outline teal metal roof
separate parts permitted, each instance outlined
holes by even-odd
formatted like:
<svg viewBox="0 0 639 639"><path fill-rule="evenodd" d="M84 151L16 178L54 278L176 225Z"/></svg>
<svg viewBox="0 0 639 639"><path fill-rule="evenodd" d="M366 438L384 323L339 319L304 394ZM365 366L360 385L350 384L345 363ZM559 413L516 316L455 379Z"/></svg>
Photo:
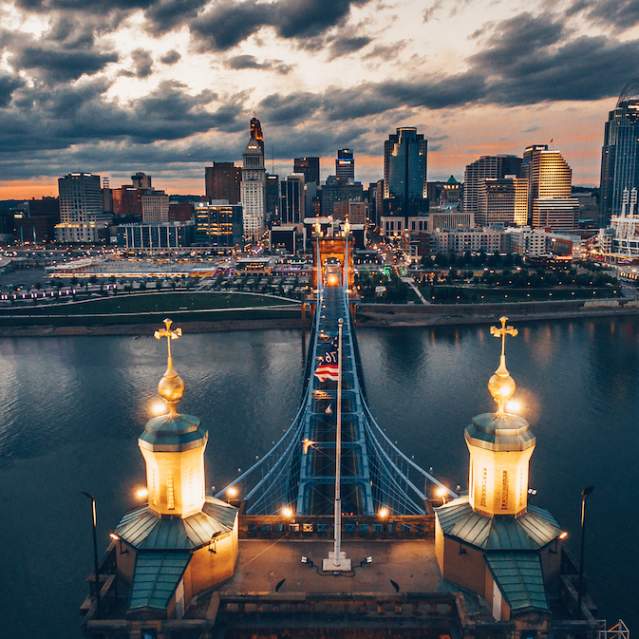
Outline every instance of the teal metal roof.
<svg viewBox="0 0 639 639"><path fill-rule="evenodd" d="M172 415L167 414L150 419L145 426L144 430L139 439L140 445L145 448L162 452L170 452L187 450L202 444L202 440L206 441L208 433L200 428L200 419L194 416L183 414Z"/></svg>
<svg viewBox="0 0 639 639"><path fill-rule="evenodd" d="M190 560L190 552L151 551L141 551L137 555L130 601L129 610L152 609L165 610Z"/></svg>
<svg viewBox="0 0 639 639"><path fill-rule="evenodd" d="M124 541L140 550L191 550L209 543L212 537L232 530L237 516L238 509L214 497L207 497L203 506L202 511L184 519L176 516L159 516L147 506L126 514L116 528L116 534Z"/></svg>
<svg viewBox="0 0 639 639"><path fill-rule="evenodd" d="M500 415L496 413L485 413L475 416L472 420L471 424L466 427L465 434L466 440L477 446L491 450L500 451L515 451L526 450L535 444L536 438L530 430L528 422L520 416L509 414Z"/></svg>
<svg viewBox="0 0 639 639"><path fill-rule="evenodd" d="M549 609L545 593L543 575L540 559L536 552L491 552L486 554L486 560L490 570L503 595L513 612L521 612L532 609L545 611Z"/></svg>
<svg viewBox="0 0 639 639"><path fill-rule="evenodd" d="M559 525L549 512L534 506L529 506L527 512L517 517L502 515L491 517L473 511L466 495L436 509L437 518L445 534L484 550L538 550L557 538L561 532Z"/></svg>

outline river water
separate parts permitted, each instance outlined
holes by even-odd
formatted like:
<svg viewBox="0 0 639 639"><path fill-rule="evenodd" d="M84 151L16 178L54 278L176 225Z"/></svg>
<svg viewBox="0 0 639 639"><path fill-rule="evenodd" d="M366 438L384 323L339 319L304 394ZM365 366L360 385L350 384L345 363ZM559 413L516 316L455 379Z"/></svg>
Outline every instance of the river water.
<svg viewBox="0 0 639 639"><path fill-rule="evenodd" d="M136 505L132 490L144 480L144 466L136 443L146 418L145 409L164 367L163 347L150 337L3 338L0 342L0 611L3 638L74 638L79 636L78 607L87 589L82 580L92 567L88 503L79 491L88 490L97 496L100 544L106 546L108 534L122 513ZM519 386L538 444L532 460L531 484L538 492L535 502L551 510L571 535L572 549L577 549L579 489L594 484L586 565L597 601L610 620L620 616L639 629L637 538L639 534L639 510L636 497L639 480L637 417L639 413L639 323L627 318L535 323L520 326L520 336L510 341L508 365ZM466 483L468 457L462 432L472 415L492 409L485 384L497 365L499 343L484 327L360 330L359 339L370 406L392 439L421 465L453 485ZM187 384L183 410L201 417L210 434L206 457L209 483L219 487L265 452L293 418L300 398L303 357L301 331L266 331L187 335L175 345L176 365Z"/></svg>

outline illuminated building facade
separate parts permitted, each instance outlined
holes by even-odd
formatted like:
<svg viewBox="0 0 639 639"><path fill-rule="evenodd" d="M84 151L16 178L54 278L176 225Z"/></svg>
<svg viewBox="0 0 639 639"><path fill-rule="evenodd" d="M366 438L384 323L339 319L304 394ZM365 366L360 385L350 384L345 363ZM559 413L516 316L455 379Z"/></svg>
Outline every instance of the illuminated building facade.
<svg viewBox="0 0 639 639"><path fill-rule="evenodd" d="M532 227L535 228L547 229L553 231L570 231L576 229L576 223L579 210L579 203L577 199L572 197L562 198L535 198L533 202L532 221Z"/></svg>
<svg viewBox="0 0 639 639"><path fill-rule="evenodd" d="M56 241L67 243L97 242L104 238L104 234L113 216L103 213L103 201L99 175L84 173L72 173L58 179L60 216L60 223L56 225L55 230Z"/></svg>
<svg viewBox="0 0 639 639"><path fill-rule="evenodd" d="M463 211L469 213L477 214L480 200L480 189L485 179L492 178L502 178L508 175L519 175L522 161L519 157L511 155L498 155L494 156L483 156L466 166L464 177Z"/></svg>
<svg viewBox="0 0 639 639"><path fill-rule="evenodd" d="M528 179L514 176L508 176L503 178L487 178L480 184L478 208L475 218L478 225L485 226L496 223L508 226L515 225L527 225L528 193Z"/></svg>
<svg viewBox="0 0 639 639"><path fill-rule="evenodd" d="M488 390L498 406L496 412L476 415L464 433L470 456L469 471L469 495L458 498L436 509L435 547L437 560L444 579L478 594L487 601L495 621L508 621L514 624L516 636L539 636L538 632L548 632L551 616L550 598L558 595L560 583L560 540L564 537L558 523L548 511L528 504L529 465L536 441L527 421L519 415L513 398L517 386L506 367L505 337L517 335L517 330L507 324L507 317L501 317L501 327L491 327L491 334L501 339L502 345L499 367L489 381Z"/></svg>
<svg viewBox="0 0 639 639"><path fill-rule="evenodd" d="M118 245L128 250L147 249L149 250L190 246L193 240L194 226L192 222L152 222L154 223L122 224L117 226L116 234Z"/></svg>
<svg viewBox="0 0 639 639"><path fill-rule="evenodd" d="M234 246L241 246L243 231L243 214L241 205L224 203L196 203L194 210L195 229L194 241L199 244L229 247Z"/></svg>
<svg viewBox="0 0 639 639"><path fill-rule="evenodd" d="M243 155L243 160L241 190L241 200L243 212L244 235L247 240L254 241L259 239L264 232L265 220L266 188L266 173L264 165L263 140L261 144L255 137L251 137Z"/></svg>
<svg viewBox="0 0 639 639"><path fill-rule="evenodd" d="M427 142L422 134L418 134L416 127L401 127L384 142L384 198L389 201L389 210L398 215L414 215L427 211Z"/></svg>
<svg viewBox="0 0 639 639"><path fill-rule="evenodd" d="M353 151L349 148L341 148L337 150L337 156L335 162L335 174L338 180L345 183L350 181L354 181L354 171L355 163Z"/></svg>
<svg viewBox="0 0 639 639"><path fill-rule="evenodd" d="M142 219L143 223L157 223L169 221L169 196L163 191L147 190L141 194L141 199Z"/></svg>
<svg viewBox="0 0 639 639"><path fill-rule="evenodd" d="M253 117L250 121L249 133L251 138L255 139L264 155L264 138L262 129L261 124L259 118Z"/></svg>
<svg viewBox="0 0 639 639"><path fill-rule="evenodd" d="M600 208L601 224L606 225L610 220L612 215L620 213L624 190L639 187L639 86L636 82L626 86L619 97L615 108L609 112L608 119L605 125L602 150L600 184Z"/></svg>

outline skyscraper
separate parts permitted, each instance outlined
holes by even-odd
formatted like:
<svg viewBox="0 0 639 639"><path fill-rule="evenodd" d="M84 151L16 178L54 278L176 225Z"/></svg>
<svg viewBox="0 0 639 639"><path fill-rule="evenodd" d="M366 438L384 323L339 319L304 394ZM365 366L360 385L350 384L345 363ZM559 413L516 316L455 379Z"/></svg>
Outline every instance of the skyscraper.
<svg viewBox="0 0 639 639"><path fill-rule="evenodd" d="M279 175L266 173L265 194L265 210L266 222L269 223L273 220L279 218L281 210L280 191L280 186Z"/></svg>
<svg viewBox="0 0 639 639"><path fill-rule="evenodd" d="M528 218L533 228L549 228L553 230L569 230L575 228L576 219L579 207L578 201L572 197L572 170L559 150L550 150L543 145L536 145L526 149L524 154L526 159L524 166L527 174L529 193L529 205Z"/></svg>
<svg viewBox="0 0 639 639"><path fill-rule="evenodd" d="M213 162L211 166L205 168L205 191L207 200L226 200L231 204L235 204L240 202L240 194L241 168L235 166L233 162Z"/></svg>
<svg viewBox="0 0 639 639"><path fill-rule="evenodd" d="M293 172L297 174L301 173L304 175L304 179L306 184L313 182L319 185L320 181L320 158L316 156L310 156L308 157L294 158L294 167Z"/></svg>
<svg viewBox="0 0 639 639"><path fill-rule="evenodd" d="M615 109L609 112L608 119L605 125L602 151L600 185L600 222L602 226L608 225L611 215L620 213L624 190L639 187L639 85L635 82L626 86L619 97Z"/></svg>
<svg viewBox="0 0 639 639"><path fill-rule="evenodd" d="M354 167L355 163L352 149L346 148L341 148L337 150L337 156L335 162L336 177L341 182L354 181Z"/></svg>
<svg viewBox="0 0 639 639"><path fill-rule="evenodd" d="M392 202L390 208L394 213L404 215L413 215L425 212L427 208L427 142L422 134L418 134L416 127L401 127L396 129L396 133L390 135L384 144L384 197Z"/></svg>
<svg viewBox="0 0 639 639"><path fill-rule="evenodd" d="M495 156L482 156L477 160L466 166L464 180L463 212L472 213L476 216L478 212L479 204L480 187L486 178L502 178L508 175L519 175L522 159L513 155L497 155Z"/></svg>
<svg viewBox="0 0 639 639"><path fill-rule="evenodd" d="M474 221L480 226L487 226L491 224L498 224L523 226L527 224L528 198L528 179L514 176L509 176L502 178L486 178L480 186L478 210Z"/></svg>
<svg viewBox="0 0 639 639"><path fill-rule="evenodd" d="M99 176L87 173L72 173L58 179L59 192L60 223L55 226L56 240L60 242L95 242L101 239L100 235L108 226L111 216L104 214L102 194Z"/></svg>
<svg viewBox="0 0 639 639"><path fill-rule="evenodd" d="M259 145L263 155L264 153L264 139L261 124L259 118L253 117L250 121L250 137L255 139Z"/></svg>
<svg viewBox="0 0 639 639"><path fill-rule="evenodd" d="M243 210L244 235L247 240L254 241L260 238L264 230L265 219L266 181L266 172L264 166L264 156L261 143L255 137L251 136L243 155L242 179L241 184L241 199ZM261 127L258 132L261 134Z"/></svg>
<svg viewBox="0 0 639 639"><path fill-rule="evenodd" d="M282 191L282 209L280 217L282 224L296 224L302 222L305 214L304 181L304 175L295 173L288 176L285 181L281 181Z"/></svg>

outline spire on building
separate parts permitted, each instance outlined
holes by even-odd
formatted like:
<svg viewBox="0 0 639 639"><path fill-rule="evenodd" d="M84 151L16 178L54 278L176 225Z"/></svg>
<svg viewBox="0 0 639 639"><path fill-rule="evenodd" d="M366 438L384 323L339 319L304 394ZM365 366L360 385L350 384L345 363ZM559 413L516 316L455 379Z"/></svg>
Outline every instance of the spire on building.
<svg viewBox="0 0 639 639"><path fill-rule="evenodd" d="M158 384L158 393L167 404L169 415L173 416L177 415L176 407L183 397L185 387L184 382L174 369L172 356L171 341L182 336L181 328L172 328L173 323L171 319L164 319L164 328L155 331L154 336L157 339L167 339L167 367L163 376Z"/></svg>
<svg viewBox="0 0 639 639"><path fill-rule="evenodd" d="M499 367L491 377L488 383L488 389L498 407L497 415L505 415L507 404L512 398L516 389L516 384L506 367L505 348L506 340L506 336L510 336L514 337L518 334L518 330L512 326L507 325L508 317L502 316L500 320L501 327L490 326L490 334L501 339L501 354Z"/></svg>

